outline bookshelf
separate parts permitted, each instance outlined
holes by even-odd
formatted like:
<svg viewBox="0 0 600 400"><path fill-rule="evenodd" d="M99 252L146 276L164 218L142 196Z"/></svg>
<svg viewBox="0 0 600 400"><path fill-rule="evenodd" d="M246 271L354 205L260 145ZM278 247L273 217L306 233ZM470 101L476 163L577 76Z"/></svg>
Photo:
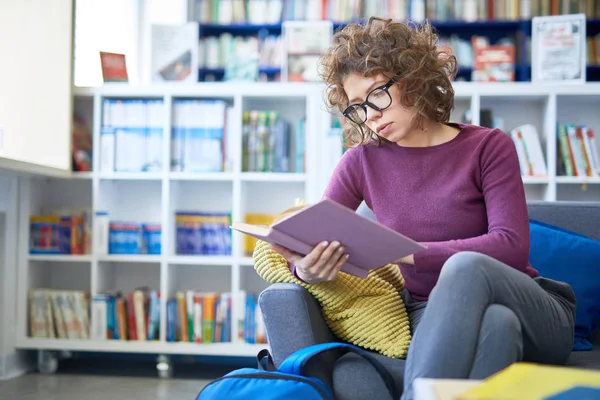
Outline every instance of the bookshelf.
<svg viewBox="0 0 600 400"><path fill-rule="evenodd" d="M222 255L208 254L182 255L175 252L175 212L182 210L230 212L232 220L243 220L246 213L276 213L292 205L298 197L312 203L319 199L336 161L331 146L341 146L339 141L324 141L332 125L332 116L324 110L322 84L199 83L194 85L155 85L144 87L130 87L118 84L96 88L79 88L74 91L75 106L85 113L93 135L95 167L99 165L101 156L100 142L103 100L108 99L161 99L165 105L162 124L163 134L170 138L174 119L173 106L175 99L223 99L232 111L226 127L227 169L222 172L171 171L171 164L172 140L162 140L163 163L160 170L151 172L119 172L99 171L76 173L67 178L35 177L22 178L19 187L19 244L17 298L17 348L36 349L44 352L71 351L145 353L167 356L177 354L232 356L253 356L266 344L251 344L237 338L237 324L231 323L231 342L219 343L172 342L167 340L167 305L161 300L158 336L154 341L31 338L28 322L29 310L28 291L40 288L83 291L94 295L111 290L131 291L142 285L161 292L161 299L171 298L180 290L196 290L204 292L258 293L268 286L253 270L251 258L245 253L242 234L232 233L231 254ZM580 86L538 85L526 82L506 84L476 84L457 82L455 108L451 119L459 122L470 109L474 123L479 124L480 109L491 109L495 117L502 118L505 131L529 122L537 128L548 171L547 177L523 177L528 200L551 200L600 201L600 177L557 176L557 124L586 124L595 129L599 145L600 119L596 105L600 103L600 84L592 83ZM111 219L161 223L161 254L99 254L67 255L29 254L29 218L48 209L69 209L108 210ZM298 173L244 172L240 160L244 152L242 137L243 112L255 109L275 110L290 121L305 117L304 169ZM239 304L231 308L231 321L237 321L243 311ZM92 233L96 231L98 220L93 218L91 224Z"/></svg>
<svg viewBox="0 0 600 400"><path fill-rule="evenodd" d="M472 54L465 54L463 50L457 49L457 41L462 41L468 45L473 35L487 37L491 44L508 39L515 44L515 82L531 82L530 49L531 32L532 26L531 19L500 19L467 21L456 19L429 20L442 38L448 40L452 38L451 45L460 62L457 79L470 82L472 69ZM229 24L214 23L210 21L205 21L199 25L199 39L207 62L212 64L217 63L210 54L224 54L223 50L208 50L212 46L220 46L224 44L213 40L226 36L247 38L252 37L257 37L259 41L269 36L279 37L282 32L282 23L261 23L236 22ZM201 65L198 70L198 81L222 81L225 71L223 67ZM586 36L595 43L587 45L598 47L600 40L600 14L586 14L590 17L586 25ZM276 62L272 60L269 65L259 66L259 75L268 80L277 80L281 70L279 65L271 65ZM600 81L600 64L595 60L588 59L588 64L586 74L587 81L592 82ZM342 28L349 22L333 22L334 31ZM592 54L590 49L587 54Z"/></svg>

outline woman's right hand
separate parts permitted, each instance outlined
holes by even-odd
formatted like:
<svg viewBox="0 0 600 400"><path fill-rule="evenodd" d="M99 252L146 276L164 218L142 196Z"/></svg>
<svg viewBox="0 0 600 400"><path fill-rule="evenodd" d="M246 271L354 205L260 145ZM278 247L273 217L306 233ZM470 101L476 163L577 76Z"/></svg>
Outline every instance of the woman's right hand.
<svg viewBox="0 0 600 400"><path fill-rule="evenodd" d="M345 249L337 240L330 243L323 242L314 247L310 253L304 256L278 245L272 245L272 249L282 255L289 262L295 266L298 277L305 282L311 284L334 280L342 267L347 260L349 255L345 253Z"/></svg>

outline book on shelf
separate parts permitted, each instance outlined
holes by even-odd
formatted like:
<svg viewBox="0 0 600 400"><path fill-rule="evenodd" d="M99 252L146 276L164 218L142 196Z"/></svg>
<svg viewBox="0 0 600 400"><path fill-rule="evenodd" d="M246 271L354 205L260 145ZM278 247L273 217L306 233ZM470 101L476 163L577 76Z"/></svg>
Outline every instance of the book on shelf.
<svg viewBox="0 0 600 400"><path fill-rule="evenodd" d="M519 160L521 175L527 177L544 178L548 177L547 167L541 145L539 133L534 125L528 124L516 127L508 132L514 142Z"/></svg>
<svg viewBox="0 0 600 400"><path fill-rule="evenodd" d="M585 177L600 177L600 160L597 139L593 128L586 125L566 124L559 124L557 131L557 156L557 175L562 176Z"/></svg>
<svg viewBox="0 0 600 400"><path fill-rule="evenodd" d="M407 237L375 221L362 216L342 205L328 199L323 199L315 204L308 206L270 226L262 225L253 225L240 222L234 222L231 227L235 230L272 244L277 244L304 255L312 251L315 246L324 241L330 242L336 240L344 246L349 257L341 270L349 274L365 278L371 270L396 261L403 257L424 250L426 247Z"/></svg>
<svg viewBox="0 0 600 400"><path fill-rule="evenodd" d="M231 255L232 249L230 225L231 217L231 212L206 212L176 211L175 216L176 243L175 248L176 255Z"/></svg>
<svg viewBox="0 0 600 400"><path fill-rule="evenodd" d="M267 172L288 173L295 172L300 173L305 172L305 122L303 118L297 120L292 124L275 111L257 110L243 112L242 135L242 172Z"/></svg>
<svg viewBox="0 0 600 400"><path fill-rule="evenodd" d="M90 339L90 323L88 309L89 298L85 292L80 291L41 289L33 289L29 291L29 336L35 338L78 339Z"/></svg>
<svg viewBox="0 0 600 400"><path fill-rule="evenodd" d="M89 210L85 209L80 210L70 209L62 210L48 210L42 215L31 215L29 218L29 254L64 255L82 255L91 253L91 221Z"/></svg>
<svg viewBox="0 0 600 400"><path fill-rule="evenodd" d="M165 115L163 100L149 99L103 99L102 116L100 136L100 153L99 172L157 172L162 170L163 127Z"/></svg>
<svg viewBox="0 0 600 400"><path fill-rule="evenodd" d="M220 172L232 169L227 156L234 154L227 146L227 135L228 129L232 124L232 109L224 100L188 99L174 99L173 104L173 116L171 140L171 170L178 172Z"/></svg>

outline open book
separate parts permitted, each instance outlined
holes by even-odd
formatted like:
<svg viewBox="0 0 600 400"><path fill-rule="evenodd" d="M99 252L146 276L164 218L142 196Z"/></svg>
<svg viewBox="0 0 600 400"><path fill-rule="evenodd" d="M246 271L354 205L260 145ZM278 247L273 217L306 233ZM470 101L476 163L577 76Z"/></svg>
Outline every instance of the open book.
<svg viewBox="0 0 600 400"><path fill-rule="evenodd" d="M323 241L339 241L345 248L350 257L341 270L349 274L363 278L367 277L369 271L393 262L405 256L419 252L426 247L403 235L375 221L360 215L354 211L340 204L328 199L324 199L293 214L270 226L234 222L231 228L269 243L279 245L306 256L318 244Z"/></svg>

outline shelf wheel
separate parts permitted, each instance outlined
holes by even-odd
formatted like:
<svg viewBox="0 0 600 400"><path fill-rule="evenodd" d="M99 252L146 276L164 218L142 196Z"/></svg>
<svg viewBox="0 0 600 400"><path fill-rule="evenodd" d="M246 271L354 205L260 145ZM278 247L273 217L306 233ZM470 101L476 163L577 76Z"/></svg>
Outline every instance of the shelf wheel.
<svg viewBox="0 0 600 400"><path fill-rule="evenodd" d="M156 367L159 378L166 379L173 377L173 366L170 357L166 355L159 355L157 358L157 362Z"/></svg>
<svg viewBox="0 0 600 400"><path fill-rule="evenodd" d="M57 371L59 358L57 353L53 351L45 350L38 350L37 359L37 367L40 373L45 374L53 374Z"/></svg>

